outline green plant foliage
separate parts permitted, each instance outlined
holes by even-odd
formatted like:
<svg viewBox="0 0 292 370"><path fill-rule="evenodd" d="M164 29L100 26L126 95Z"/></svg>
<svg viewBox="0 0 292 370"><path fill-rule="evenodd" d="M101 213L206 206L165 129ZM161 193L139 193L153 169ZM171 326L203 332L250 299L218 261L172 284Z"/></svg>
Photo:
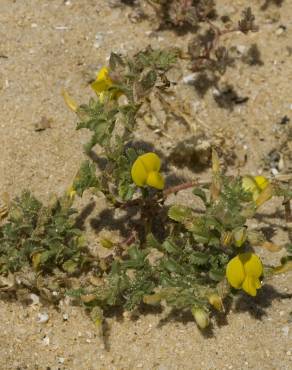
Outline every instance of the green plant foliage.
<svg viewBox="0 0 292 370"><path fill-rule="evenodd" d="M83 162L72 184L64 196L52 198L48 205L44 205L27 191L10 203L8 219L0 227L0 289L4 291L19 291L23 289L37 291L50 302L57 302L67 293L73 300L86 308L94 322L99 326L110 308L119 307L129 311L137 309L142 304L168 306L175 309L191 312L201 329L208 324L210 308L224 311L224 299L230 295L230 280L236 281L235 289L244 289L243 284L236 283L254 276L252 268L256 269L256 288L244 291L254 296L261 285L259 279L263 271L263 277L292 270L292 251L290 243L286 246L287 254L283 257L279 266L262 266L259 257L253 256L254 262L246 274L244 267L249 263L238 258L248 258L252 246L263 247L271 251L278 251L280 247L267 240L261 232L249 229L247 220L254 216L260 206L275 196L283 198L286 220L291 220L290 202L292 193L289 187L276 182L270 182L262 176L246 176L251 187L246 187L244 178L227 176L222 173L217 153L213 149L212 160L212 177L210 185L194 187L187 206L179 204L166 205L165 201L169 195L194 186L192 182L165 189L159 158L155 152L155 159L151 165L140 157L144 152L133 144L134 132L137 126L138 114L142 106L149 109L148 98L152 92L165 92L170 84L165 74L173 65L177 58L176 50L154 50L149 47L130 58L112 54L109 63L110 68L103 68L105 89L98 79L95 85L97 97L76 109L70 97L66 96L69 105L78 115L77 129L86 128L92 132L92 136L85 149L90 159ZM110 237L100 238L100 245L109 249L110 255L103 258L93 257L86 246L83 233L76 223L76 211L72 206L76 195L81 197L86 189L94 189L98 196L102 192L113 212L120 207L126 212L134 206L134 212L129 211L123 230L129 233L125 240L116 240ZM130 173L136 161L138 170L149 182L134 182ZM253 15L246 11L241 28L244 33L253 26ZM226 272L232 260L242 267L241 276L236 280L238 271ZM98 170L92 158L95 145L99 146L98 160L103 163ZM212 6L212 2L200 1L202 12ZM199 201L204 207L203 211L197 212L194 205ZM221 57L217 52L218 62L222 62L226 56L221 49ZM158 178L163 185L159 187L152 186ZM208 15L201 13L201 20ZM5 205L5 217L8 209Z"/></svg>
<svg viewBox="0 0 292 370"><path fill-rule="evenodd" d="M9 272L16 272L30 265L37 271L51 272L56 268L69 273L73 273L80 272L85 264L89 262L88 254L84 244L84 238L80 229L75 226L75 221L73 216L76 212L71 206L70 200L66 197L58 199L54 198L49 206L45 207L34 197L28 192L23 192L21 196L13 201L8 221L0 229L0 273L5 274Z"/></svg>
<svg viewBox="0 0 292 370"><path fill-rule="evenodd" d="M74 179L72 187L80 197L83 193L86 189L93 188L100 189L100 185L96 174L96 169L94 164L87 160L82 163L78 172Z"/></svg>

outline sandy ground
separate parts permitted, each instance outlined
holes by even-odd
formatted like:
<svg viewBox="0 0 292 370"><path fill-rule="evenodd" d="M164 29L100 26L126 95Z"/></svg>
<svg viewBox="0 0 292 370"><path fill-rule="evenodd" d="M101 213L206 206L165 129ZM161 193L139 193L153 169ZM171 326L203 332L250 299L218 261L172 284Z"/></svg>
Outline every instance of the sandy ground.
<svg viewBox="0 0 292 370"><path fill-rule="evenodd" d="M150 44L154 47L173 46L186 47L190 35L178 36L171 31L153 32L152 22L131 23L128 17L132 10L127 6L113 8L104 0L0 0L0 192L7 191L13 196L28 187L45 202L51 192L62 193L70 183L83 158L80 154L88 136L86 132L75 132L75 118L64 104L60 92L64 86L81 102L86 102L91 94L87 81L97 69L105 63L111 51L132 53ZM226 319L219 320L207 334L203 335L191 320L163 320L163 314L148 313L135 320L119 316L108 319L105 341L100 338L89 318L78 307L62 306L59 313L51 307L35 306L23 306L17 302L0 301L0 369L85 369L199 369L240 369L287 370L292 368L291 279L291 274L275 277L261 290L256 299L241 298L231 309ZM264 168L263 160L272 149L287 150L280 171L289 173L289 124L278 124L284 116L292 119L291 77L292 1L266 1L266 9L260 10L265 1L222 0L217 10L222 14L227 13L236 19L244 7L252 5L261 31L247 36L239 35L226 39L226 45L240 45L239 52L255 42L260 50L262 65L249 66L240 61L223 76L241 95L250 97L248 102L225 109L215 103L212 88L201 98L193 87L180 84L182 96L190 103L194 119L194 128L205 131L210 138L222 132L227 144L239 157L246 153L247 163L241 170L256 174ZM163 150L177 141L171 126L167 131L168 139L157 137L148 130L148 140L156 140ZM41 132L35 131L35 126L43 116L51 121L51 128ZM281 227L284 221L263 217L262 225ZM45 324L39 324L36 319L39 312L47 312L50 320ZM285 241L285 234L276 233L275 240ZM138 139L147 132L141 129L137 134ZM187 201L189 192L182 195ZM99 207L95 211L97 217Z"/></svg>

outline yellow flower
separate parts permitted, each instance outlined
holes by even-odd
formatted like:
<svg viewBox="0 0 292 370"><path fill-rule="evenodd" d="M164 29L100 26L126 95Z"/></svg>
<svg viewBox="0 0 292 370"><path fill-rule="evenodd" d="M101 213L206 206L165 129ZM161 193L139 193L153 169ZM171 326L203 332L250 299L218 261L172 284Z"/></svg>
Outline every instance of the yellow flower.
<svg viewBox="0 0 292 370"><path fill-rule="evenodd" d="M131 175L134 182L138 187L143 187L147 185L155 188L161 190L164 188L164 179L159 172L161 166L161 162L159 157L155 153L149 152L138 157L134 163L131 170Z"/></svg>
<svg viewBox="0 0 292 370"><path fill-rule="evenodd" d="M98 96L100 101L102 102L104 101L106 96L109 96L110 99L114 99L118 98L121 94L121 92L117 91L109 91L110 89L114 84L113 80L111 78L109 73L109 69L106 67L102 67L98 73L96 79L91 85L92 88Z"/></svg>
<svg viewBox="0 0 292 370"><path fill-rule="evenodd" d="M259 257L252 253L247 252L238 255L229 261L227 265L226 272L226 276L228 281L231 286L237 289L243 289L247 293L252 296L256 296L257 290L262 286L259 279L263 272L263 268L262 263Z"/></svg>
<svg viewBox="0 0 292 370"><path fill-rule="evenodd" d="M260 194L269 184L269 180L263 176L247 176L249 175L242 177L242 185L244 190L252 193L254 201L256 201L256 200Z"/></svg>

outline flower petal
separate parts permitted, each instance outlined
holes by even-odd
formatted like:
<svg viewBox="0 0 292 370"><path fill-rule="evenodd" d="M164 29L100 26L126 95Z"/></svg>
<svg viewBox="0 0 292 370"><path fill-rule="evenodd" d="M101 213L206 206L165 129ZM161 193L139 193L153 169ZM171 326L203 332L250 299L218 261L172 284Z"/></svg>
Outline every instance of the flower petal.
<svg viewBox="0 0 292 370"><path fill-rule="evenodd" d="M154 171L150 172L147 178L147 185L148 185L157 189L162 190L164 187L164 179L162 175L158 172L157 171Z"/></svg>
<svg viewBox="0 0 292 370"><path fill-rule="evenodd" d="M146 185L146 183L148 175L147 171L142 160L141 161L141 156L137 158L133 165L131 169L131 175L133 180L136 185L142 187Z"/></svg>
<svg viewBox="0 0 292 370"><path fill-rule="evenodd" d="M109 85L107 80L102 80L96 79L91 85L91 87L95 92L98 96L100 94L109 88L110 85Z"/></svg>
<svg viewBox="0 0 292 370"><path fill-rule="evenodd" d="M268 179L263 176L255 176L254 179L257 185L260 190L264 190L269 184L269 183Z"/></svg>
<svg viewBox="0 0 292 370"><path fill-rule="evenodd" d="M158 171L160 170L161 164L160 157L159 159L158 155L152 152L151 152L144 154L139 157L143 163L147 172Z"/></svg>
<svg viewBox="0 0 292 370"><path fill-rule="evenodd" d="M252 296L256 296L257 290L256 292L256 288L255 279L251 276L247 276L242 285L242 289L248 294Z"/></svg>
<svg viewBox="0 0 292 370"><path fill-rule="evenodd" d="M243 253L239 255L239 257L244 266L244 268L245 274L251 276L255 278L259 278L262 274L263 272L263 268L262 263L260 259L256 254L250 253Z"/></svg>
<svg viewBox="0 0 292 370"><path fill-rule="evenodd" d="M143 186L148 185L158 189L164 189L164 179L159 173L160 165L161 167L160 158L154 153L150 152L142 155L137 158L132 167L131 172L132 178L134 182L137 186Z"/></svg>
<svg viewBox="0 0 292 370"><path fill-rule="evenodd" d="M247 175L242 178L242 186L245 191L250 192L251 192L253 196L253 200L256 200L260 193L260 190L258 186L254 177Z"/></svg>
<svg viewBox="0 0 292 370"><path fill-rule="evenodd" d="M98 73L97 78L98 81L103 80L111 79L109 77L109 69L105 66L101 68Z"/></svg>
<svg viewBox="0 0 292 370"><path fill-rule="evenodd" d="M232 259L231 259L227 265L226 272L226 276L228 281L231 286L237 289L240 289L246 277L243 264L240 259L239 256L237 256Z"/></svg>

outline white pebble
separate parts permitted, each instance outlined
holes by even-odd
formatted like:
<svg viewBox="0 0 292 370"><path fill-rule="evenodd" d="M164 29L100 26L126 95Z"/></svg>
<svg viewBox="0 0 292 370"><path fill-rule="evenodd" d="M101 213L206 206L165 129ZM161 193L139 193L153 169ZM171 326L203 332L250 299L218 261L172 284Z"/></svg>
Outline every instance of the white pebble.
<svg viewBox="0 0 292 370"><path fill-rule="evenodd" d="M196 74L194 73L187 75L182 78L182 82L186 84L190 84L194 82L195 80Z"/></svg>
<svg viewBox="0 0 292 370"><path fill-rule="evenodd" d="M45 336L42 341L42 342L44 346L48 346L50 344L50 340L49 337Z"/></svg>
<svg viewBox="0 0 292 370"><path fill-rule="evenodd" d="M37 322L42 324L43 323L44 323L48 322L49 318L48 314L46 313L38 313L37 318L38 316Z"/></svg>
<svg viewBox="0 0 292 370"><path fill-rule="evenodd" d="M31 305L33 306L34 305L38 305L40 303L40 299L39 296L33 293L31 295L30 293L30 298L32 301Z"/></svg>
<svg viewBox="0 0 292 370"><path fill-rule="evenodd" d="M100 32L96 34L95 37L94 48L99 49L102 44L104 37L103 33L100 33Z"/></svg>

